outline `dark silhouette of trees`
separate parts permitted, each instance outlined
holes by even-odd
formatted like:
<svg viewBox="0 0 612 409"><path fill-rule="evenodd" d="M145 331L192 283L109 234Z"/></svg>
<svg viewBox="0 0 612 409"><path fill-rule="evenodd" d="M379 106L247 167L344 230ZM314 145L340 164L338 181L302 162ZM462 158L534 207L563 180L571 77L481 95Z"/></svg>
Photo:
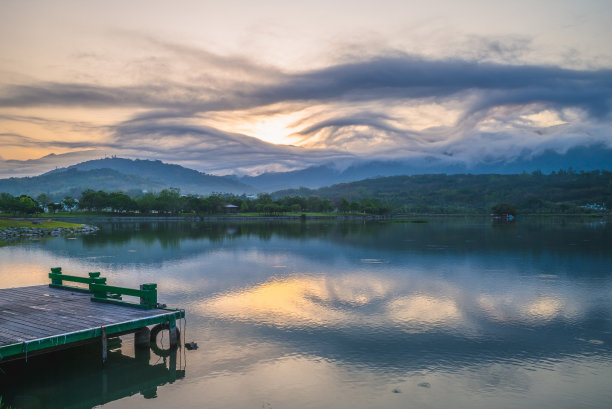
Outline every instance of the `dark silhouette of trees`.
<svg viewBox="0 0 612 409"><path fill-rule="evenodd" d="M516 216L518 213L517 208L515 205L506 203L500 203L491 207L491 211L493 215L500 216L508 216L506 215Z"/></svg>

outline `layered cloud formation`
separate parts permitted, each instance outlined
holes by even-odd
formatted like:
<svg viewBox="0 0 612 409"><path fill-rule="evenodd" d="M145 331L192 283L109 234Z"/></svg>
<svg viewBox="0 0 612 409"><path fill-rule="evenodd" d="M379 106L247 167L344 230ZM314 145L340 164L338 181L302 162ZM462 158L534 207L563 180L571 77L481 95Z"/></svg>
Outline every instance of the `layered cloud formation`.
<svg viewBox="0 0 612 409"><path fill-rule="evenodd" d="M508 63L506 56L518 53L516 42L488 44L489 59L427 58L395 50L366 53L363 57L345 56L325 66L290 70L260 63L245 56L222 56L203 49L136 35L132 41L146 45L148 58L138 57L101 79L83 74L77 82L64 78L51 81L21 80L3 84L0 96L0 148L4 152L87 152L84 156L111 154L132 157L160 159L215 173L255 173L295 169L331 162L341 165L359 159L432 159L467 165L491 158L506 161L552 149L561 153L574 146L600 144L612 146L612 69L572 69L546 65ZM0 170L9 172L19 166L27 173L24 162L3 162ZM102 62L103 57L86 55L82 59Z"/></svg>

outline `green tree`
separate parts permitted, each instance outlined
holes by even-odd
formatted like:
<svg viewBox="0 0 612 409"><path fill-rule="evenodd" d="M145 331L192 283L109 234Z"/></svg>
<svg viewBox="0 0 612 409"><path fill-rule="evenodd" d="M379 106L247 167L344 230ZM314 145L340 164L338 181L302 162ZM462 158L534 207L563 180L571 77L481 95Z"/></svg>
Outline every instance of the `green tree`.
<svg viewBox="0 0 612 409"><path fill-rule="evenodd" d="M514 216L518 214L518 212L516 206L512 204L506 203L500 203L491 207L491 211L493 215L500 216L510 215Z"/></svg>
<svg viewBox="0 0 612 409"><path fill-rule="evenodd" d="M158 210L165 213L178 213L181 209L180 190L175 188L171 188L169 189L165 189L160 192L157 199L158 205L157 211Z"/></svg>
<svg viewBox="0 0 612 409"><path fill-rule="evenodd" d="M63 205L60 203L56 203L52 202L47 204L47 208L53 213L55 213L63 208Z"/></svg>
<svg viewBox="0 0 612 409"><path fill-rule="evenodd" d="M15 199L11 194L7 193L0 193L0 211L9 213L13 211L13 204L15 200Z"/></svg>
<svg viewBox="0 0 612 409"><path fill-rule="evenodd" d="M149 214L151 211L156 210L157 204L157 199L154 194L149 192L143 195L136 200L137 207L139 211L145 214Z"/></svg>
<svg viewBox="0 0 612 409"><path fill-rule="evenodd" d="M115 212L135 211L138 207L138 205L132 198L125 194L121 192L113 192L108 195L107 200L107 205Z"/></svg>
<svg viewBox="0 0 612 409"><path fill-rule="evenodd" d="M69 211L71 211L77 204L77 203L76 199L71 196L65 196L63 200L61 202L65 208Z"/></svg>
<svg viewBox="0 0 612 409"><path fill-rule="evenodd" d="M98 191L94 193L93 200L93 206L94 210L99 211L103 210L104 209L110 207L109 200L109 195L105 191L99 190Z"/></svg>
<svg viewBox="0 0 612 409"><path fill-rule="evenodd" d="M91 189L87 189L81 193L81 197L80 197L78 205L79 209L86 210L92 210L94 207L94 200L96 192Z"/></svg>
<svg viewBox="0 0 612 409"><path fill-rule="evenodd" d="M332 203L330 200L326 199L322 200L320 200L320 211L325 212L331 212L333 209L334 208Z"/></svg>
<svg viewBox="0 0 612 409"><path fill-rule="evenodd" d="M18 198L16 211L21 214L30 215L41 212L42 210L38 205L35 200L28 196L23 195Z"/></svg>
<svg viewBox="0 0 612 409"><path fill-rule="evenodd" d="M311 212L317 212L324 211L322 201L320 197L316 196L311 196L307 199L306 204L306 209Z"/></svg>
<svg viewBox="0 0 612 409"><path fill-rule="evenodd" d="M344 198L342 198L338 207L339 211L343 213L348 213L350 209L350 205L348 201Z"/></svg>
<svg viewBox="0 0 612 409"><path fill-rule="evenodd" d="M240 204L240 212L244 212L243 213L250 211L249 210L248 202L246 200L242 200Z"/></svg>
<svg viewBox="0 0 612 409"><path fill-rule="evenodd" d="M46 194L45 193L41 193L36 197L36 201L40 206L44 207L48 207L49 204L53 202L52 201L50 197Z"/></svg>

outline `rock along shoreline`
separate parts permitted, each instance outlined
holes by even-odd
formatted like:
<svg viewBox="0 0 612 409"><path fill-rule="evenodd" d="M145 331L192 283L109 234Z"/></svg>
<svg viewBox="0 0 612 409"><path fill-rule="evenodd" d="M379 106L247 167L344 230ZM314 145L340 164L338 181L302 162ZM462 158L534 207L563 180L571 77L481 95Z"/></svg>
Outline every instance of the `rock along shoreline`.
<svg viewBox="0 0 612 409"><path fill-rule="evenodd" d="M84 226L72 227L56 227L52 228L24 227L7 227L1 230L0 231L0 240L6 241L24 238L39 238L48 236L55 237L69 235L78 235L96 233L99 229L99 227L88 225L82 225Z"/></svg>

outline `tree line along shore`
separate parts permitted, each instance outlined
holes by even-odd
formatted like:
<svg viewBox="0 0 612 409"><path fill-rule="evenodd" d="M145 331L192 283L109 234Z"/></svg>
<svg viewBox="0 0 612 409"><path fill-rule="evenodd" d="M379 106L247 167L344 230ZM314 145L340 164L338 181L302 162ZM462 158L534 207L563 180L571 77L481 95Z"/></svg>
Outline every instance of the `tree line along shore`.
<svg viewBox="0 0 612 409"><path fill-rule="evenodd" d="M172 188L154 192L123 192L86 189L78 197L66 196L60 199L43 193L35 197L0 193L0 211L7 215L67 214L84 213L91 215L194 215L198 216L237 213L246 216L280 216L306 213L326 216L353 214L384 216L403 214L486 214L503 212L517 214L608 214L608 205L612 200L612 172L606 171L578 172L568 169L546 175L539 172L525 173L517 175L431 175L398 176L369 179L316 189L302 188L255 195L213 194L206 196L182 194L180 190Z"/></svg>
<svg viewBox="0 0 612 409"><path fill-rule="evenodd" d="M239 196L228 194L214 194L204 197L192 195L181 195L179 189L165 189L158 193L147 193L134 197L121 192L112 192L85 190L79 198L67 196L58 202L51 201L45 194L33 198L25 195L15 196L4 193L0 194L0 210L8 215L38 215L46 213L61 215L66 213L75 214L104 215L112 214L123 215L207 215L232 214L276 216L305 213L321 215L360 213L374 215L386 215L392 213L392 207L376 198L350 202L343 198L334 201L317 197L286 197L273 200L271 194L264 194L257 196Z"/></svg>

